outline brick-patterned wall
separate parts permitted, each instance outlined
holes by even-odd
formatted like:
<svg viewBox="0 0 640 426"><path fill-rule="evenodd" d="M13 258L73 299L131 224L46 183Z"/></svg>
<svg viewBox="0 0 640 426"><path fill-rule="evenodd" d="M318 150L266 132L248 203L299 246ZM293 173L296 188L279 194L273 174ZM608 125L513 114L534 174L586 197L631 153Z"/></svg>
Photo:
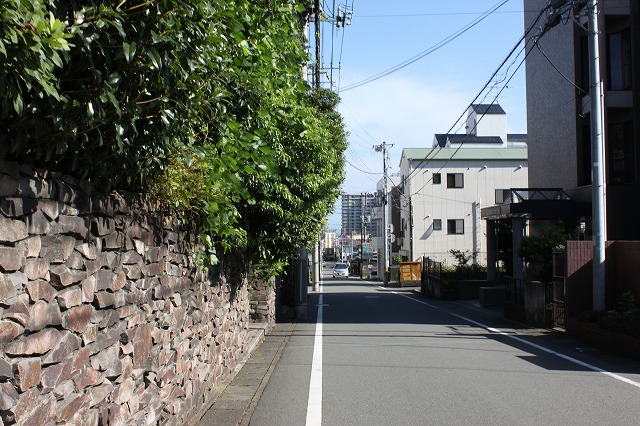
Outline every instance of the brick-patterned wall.
<svg viewBox="0 0 640 426"><path fill-rule="evenodd" d="M247 354L248 341L249 303L244 262L226 259L218 270L205 273L195 266L194 258L197 248L197 234L193 224L154 212L136 197L123 198L116 194L105 196L94 191L90 183L10 163L0 161L0 425L45 425L64 424L87 425L124 425L183 424L196 413L222 380L226 379Z"/></svg>

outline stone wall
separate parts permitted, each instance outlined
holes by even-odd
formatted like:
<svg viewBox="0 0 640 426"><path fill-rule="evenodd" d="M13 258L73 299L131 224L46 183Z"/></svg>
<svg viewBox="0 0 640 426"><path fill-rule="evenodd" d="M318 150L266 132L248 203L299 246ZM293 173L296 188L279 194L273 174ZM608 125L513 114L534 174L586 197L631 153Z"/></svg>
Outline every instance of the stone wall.
<svg viewBox="0 0 640 426"><path fill-rule="evenodd" d="M276 305L275 278L266 281L258 278L259 277L252 277L248 284L250 296L250 317L253 322L262 322L270 324L275 323L276 317Z"/></svg>
<svg viewBox="0 0 640 426"><path fill-rule="evenodd" d="M0 425L39 425L72 424L79 425L184 424L199 410L221 381L225 380L247 355L249 312L246 270L242 261L226 259L216 271L203 272L193 264L197 247L197 234L194 224L161 213L132 196L125 199L115 193L108 196L96 192L88 182L0 161Z"/></svg>

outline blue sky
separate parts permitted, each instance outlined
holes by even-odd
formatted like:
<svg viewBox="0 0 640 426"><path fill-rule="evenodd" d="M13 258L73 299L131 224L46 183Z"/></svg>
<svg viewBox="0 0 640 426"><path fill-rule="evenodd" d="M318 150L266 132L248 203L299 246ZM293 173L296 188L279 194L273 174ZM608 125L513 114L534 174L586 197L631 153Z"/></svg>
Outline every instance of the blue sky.
<svg viewBox="0 0 640 426"><path fill-rule="evenodd" d="M485 13L501 4L505 0L395 0L336 0L335 5L354 5L351 25L339 29L323 24L322 53L325 70L333 63L334 89L338 91L342 100L339 110L343 116L349 136L349 147L346 153L346 179L342 187L344 193L373 192L382 175L382 155L371 148L384 142L394 145L389 151L391 175L398 172L402 148L429 147L435 133L445 133L454 126L452 133L464 133L457 121L510 52L524 33L523 0L508 0L494 12L440 48L397 71L359 87L350 87L422 54L462 31ZM526 110L524 64L498 97L498 103L506 110L509 133L526 133ZM476 103L490 103L505 84L503 80L492 91L485 91ZM340 202L328 220L328 229L340 231ZM497 79L512 75L523 55L507 70L515 57L510 58ZM325 10L330 16L334 0L324 0Z"/></svg>

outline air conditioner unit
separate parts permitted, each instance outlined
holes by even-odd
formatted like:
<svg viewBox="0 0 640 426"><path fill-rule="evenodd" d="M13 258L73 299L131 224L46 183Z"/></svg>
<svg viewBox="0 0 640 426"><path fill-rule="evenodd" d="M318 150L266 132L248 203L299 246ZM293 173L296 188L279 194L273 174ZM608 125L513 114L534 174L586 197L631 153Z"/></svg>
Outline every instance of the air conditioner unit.
<svg viewBox="0 0 640 426"><path fill-rule="evenodd" d="M403 239L404 238L400 237L396 239L397 244L401 246L403 245Z"/></svg>

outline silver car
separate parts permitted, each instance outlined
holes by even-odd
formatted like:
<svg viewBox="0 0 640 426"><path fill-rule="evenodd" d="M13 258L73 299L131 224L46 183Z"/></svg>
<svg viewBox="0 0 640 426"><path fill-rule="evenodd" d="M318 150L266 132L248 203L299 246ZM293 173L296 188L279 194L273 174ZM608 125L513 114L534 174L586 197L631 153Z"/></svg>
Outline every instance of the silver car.
<svg viewBox="0 0 640 426"><path fill-rule="evenodd" d="M333 277L349 277L349 272L347 264L343 263L336 263L333 270Z"/></svg>

